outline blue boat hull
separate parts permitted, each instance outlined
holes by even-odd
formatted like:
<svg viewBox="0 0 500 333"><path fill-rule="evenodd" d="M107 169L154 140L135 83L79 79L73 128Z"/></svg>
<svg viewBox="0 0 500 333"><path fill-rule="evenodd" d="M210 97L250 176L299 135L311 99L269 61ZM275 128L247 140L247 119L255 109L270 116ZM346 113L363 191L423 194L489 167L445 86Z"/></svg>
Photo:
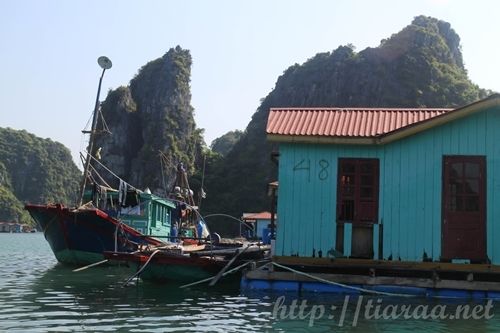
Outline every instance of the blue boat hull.
<svg viewBox="0 0 500 333"><path fill-rule="evenodd" d="M108 251L130 252L136 250L140 244L147 245L160 245L161 241L154 238L145 236L102 211L94 208L88 209L72 209L59 205L25 205L27 209L33 218L40 226L57 260L62 263L76 265L83 265L96 262L104 259L103 252Z"/></svg>

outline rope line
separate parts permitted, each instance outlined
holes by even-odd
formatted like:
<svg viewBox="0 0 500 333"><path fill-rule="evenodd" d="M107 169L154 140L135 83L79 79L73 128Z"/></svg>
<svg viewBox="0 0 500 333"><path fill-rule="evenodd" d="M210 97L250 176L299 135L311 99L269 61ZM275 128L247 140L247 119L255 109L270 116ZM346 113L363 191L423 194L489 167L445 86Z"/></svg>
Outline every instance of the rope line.
<svg viewBox="0 0 500 333"><path fill-rule="evenodd" d="M249 230L253 231L252 227L248 226L245 222L233 216L226 214L219 213L215 213L213 214L209 214L204 216L203 219L210 217L220 216L225 217L227 217L236 221L242 225Z"/></svg>
<svg viewBox="0 0 500 333"><path fill-rule="evenodd" d="M94 172L104 185L105 186L108 188L112 188L99 173L91 164L89 166Z"/></svg>
<svg viewBox="0 0 500 333"><path fill-rule="evenodd" d="M280 268L290 271L296 274L304 276L312 279L318 281L328 284L337 286L348 289L370 294L375 294L388 296L399 297L415 297L418 295L406 294L394 293L384 292L372 290L367 289L344 284L328 280L303 272L294 269L290 267L279 264L275 262L272 262L273 265Z"/></svg>
<svg viewBox="0 0 500 333"><path fill-rule="evenodd" d="M275 262L269 263L275 266L292 272L296 274L305 276L314 280L327 284L335 285L340 287L357 291L364 293L381 295L395 297L419 297L423 295L408 294L396 293L385 292L367 289L359 287L348 285L341 283L328 280L303 272L294 269L290 267L279 264ZM425 297L440 299L462 299L465 297L456 296L430 295L426 293ZM488 299L488 297L483 297L480 299ZM268 265L264 265L262 268Z"/></svg>
<svg viewBox="0 0 500 333"><path fill-rule="evenodd" d="M216 276L213 276L208 278L191 283L184 285L180 286L181 289L186 288L199 284L213 280ZM246 266L252 262L247 262L245 263L240 265L228 271L223 273L222 276L223 277L236 271Z"/></svg>
<svg viewBox="0 0 500 333"><path fill-rule="evenodd" d="M130 187L135 190L140 190L135 187L131 185L120 177L114 173L102 163L97 159L87 152L87 154L90 158L96 162L113 176L119 180L125 183Z"/></svg>
<svg viewBox="0 0 500 333"><path fill-rule="evenodd" d="M155 255L161 251L159 250L155 250L150 256L144 265L133 275L123 284L123 287L127 286L132 280L141 274L150 262Z"/></svg>

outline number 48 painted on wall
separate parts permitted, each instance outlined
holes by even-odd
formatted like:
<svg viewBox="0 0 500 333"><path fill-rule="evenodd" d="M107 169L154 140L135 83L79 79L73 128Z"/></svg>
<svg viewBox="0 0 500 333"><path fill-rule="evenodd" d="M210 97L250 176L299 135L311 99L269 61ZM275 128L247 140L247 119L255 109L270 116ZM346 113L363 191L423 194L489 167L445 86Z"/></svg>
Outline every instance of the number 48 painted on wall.
<svg viewBox="0 0 500 333"><path fill-rule="evenodd" d="M309 159L301 159L299 162L294 165L293 170L294 172L303 171L307 172L308 183L309 182L311 181L311 160ZM328 169L329 167L329 162L326 160L322 159L318 161L319 169L317 176L319 180L323 181L327 179L329 175Z"/></svg>

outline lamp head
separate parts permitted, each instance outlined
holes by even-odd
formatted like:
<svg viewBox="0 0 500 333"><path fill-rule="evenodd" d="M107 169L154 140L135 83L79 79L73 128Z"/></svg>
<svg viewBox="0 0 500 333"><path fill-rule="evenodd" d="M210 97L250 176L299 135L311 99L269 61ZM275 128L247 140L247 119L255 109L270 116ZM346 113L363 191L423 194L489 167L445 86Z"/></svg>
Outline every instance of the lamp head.
<svg viewBox="0 0 500 333"><path fill-rule="evenodd" d="M108 68L109 70L112 66L112 63L110 59L105 56L100 56L97 61L100 67L107 70Z"/></svg>

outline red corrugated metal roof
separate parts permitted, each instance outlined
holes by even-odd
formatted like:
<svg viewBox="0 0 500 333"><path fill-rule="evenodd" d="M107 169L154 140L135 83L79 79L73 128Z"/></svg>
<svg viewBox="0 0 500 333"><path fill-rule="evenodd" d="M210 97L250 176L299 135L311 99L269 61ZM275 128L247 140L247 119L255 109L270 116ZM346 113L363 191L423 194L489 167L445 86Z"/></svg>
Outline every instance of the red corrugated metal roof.
<svg viewBox="0 0 500 333"><path fill-rule="evenodd" d="M271 218L271 213L266 211L265 212L255 213L248 213L244 214L243 219L244 220L270 220ZM276 215L275 216L276 218Z"/></svg>
<svg viewBox="0 0 500 333"><path fill-rule="evenodd" d="M317 136L340 137L375 137L389 133L414 124L422 122L454 110L455 109L435 108L403 109L381 108L271 108L267 125L267 134L295 136Z"/></svg>

